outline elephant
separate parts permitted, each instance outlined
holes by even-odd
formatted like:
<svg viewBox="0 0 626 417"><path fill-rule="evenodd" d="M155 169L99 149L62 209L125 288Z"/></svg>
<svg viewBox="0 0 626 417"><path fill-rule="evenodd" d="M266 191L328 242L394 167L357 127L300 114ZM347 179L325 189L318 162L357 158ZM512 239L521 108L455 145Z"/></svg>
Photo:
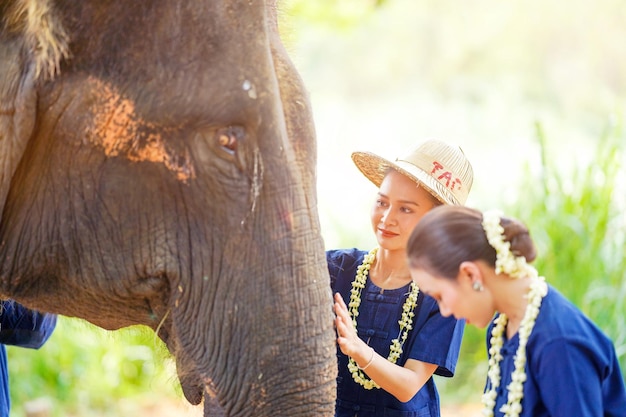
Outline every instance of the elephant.
<svg viewBox="0 0 626 417"><path fill-rule="evenodd" d="M336 366L332 303L317 206L316 185L316 137L309 95L279 36L276 0L1 0L0 11L0 297L13 299L33 309L83 319L107 330L137 325L149 326L163 340L173 356L184 396L191 404L204 404L204 415L248 416L330 416L334 414Z"/></svg>

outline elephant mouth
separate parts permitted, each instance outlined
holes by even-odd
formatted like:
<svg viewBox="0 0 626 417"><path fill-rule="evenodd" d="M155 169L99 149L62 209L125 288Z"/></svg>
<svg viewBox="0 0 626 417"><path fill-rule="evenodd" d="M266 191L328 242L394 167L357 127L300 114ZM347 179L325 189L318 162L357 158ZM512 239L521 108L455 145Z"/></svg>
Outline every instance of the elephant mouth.
<svg viewBox="0 0 626 417"><path fill-rule="evenodd" d="M179 373L179 378L181 385L182 390L184 395L188 402L194 405L200 404L203 398L204 389L204 385L198 375L194 374L190 374L180 375Z"/></svg>
<svg viewBox="0 0 626 417"><path fill-rule="evenodd" d="M183 393L188 402L194 405L199 405L203 398L205 387L203 381L197 373L191 370L189 366L185 366L186 361L182 359L183 355L175 355L177 363L177 372ZM172 332L172 321L167 311L156 328L154 330L167 347L170 352L177 352L177 341ZM157 313L151 309L153 317L157 317Z"/></svg>

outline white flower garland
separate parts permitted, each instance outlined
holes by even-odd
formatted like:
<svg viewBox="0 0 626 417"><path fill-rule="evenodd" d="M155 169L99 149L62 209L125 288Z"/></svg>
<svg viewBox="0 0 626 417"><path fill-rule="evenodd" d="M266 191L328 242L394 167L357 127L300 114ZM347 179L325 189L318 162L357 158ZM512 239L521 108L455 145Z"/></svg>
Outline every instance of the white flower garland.
<svg viewBox="0 0 626 417"><path fill-rule="evenodd" d="M502 213L497 210L483 212L483 218L482 225L489 243L496 251L496 257L495 270L496 274L505 273L513 278L528 277L536 277L537 273L536 269L526 263L526 259L522 256L515 256L510 249L510 242L504 240L503 235L504 229L500 224Z"/></svg>
<svg viewBox="0 0 626 417"><path fill-rule="evenodd" d="M387 360L392 363L395 364L403 351L402 348L412 327L414 314L414 310L417 305L417 301L419 293L419 287L413 281L411 284L411 290L403 305L402 316L399 321L400 331L398 338L392 340L390 347L390 351ZM357 327L357 318L359 314L358 310L361 303L361 293L365 286L371 265L375 259L378 248L374 248L365 256L362 264L358 266L356 275L353 281L348 309L356 332ZM358 366L354 360L350 356L348 364L348 368L354 380L366 389L381 388L378 384L369 378Z"/></svg>
<svg viewBox="0 0 626 417"><path fill-rule="evenodd" d="M543 298L547 293L547 287L544 277L538 276L536 269L528 264L523 256L515 257L510 250L510 242L504 240L503 235L504 230L500 223L501 215L500 211L488 211L483 214L483 227L490 245L496 250L496 275L502 272L513 278L529 277L531 281L528 296L528 303L519 330L519 345L514 358L515 369L512 374L511 382L507 387L508 392L507 403L501 407L500 412L504 413L505 417L518 417L522 410L521 401L523 397L523 384L526 379L525 369L526 359L526 346L536 320ZM488 377L490 384L490 389L482 395L483 415L487 417L493 417L497 396L496 391L500 384L500 362L502 358L501 351L503 344L503 336L508 320L506 314L500 314L494 323L490 340Z"/></svg>

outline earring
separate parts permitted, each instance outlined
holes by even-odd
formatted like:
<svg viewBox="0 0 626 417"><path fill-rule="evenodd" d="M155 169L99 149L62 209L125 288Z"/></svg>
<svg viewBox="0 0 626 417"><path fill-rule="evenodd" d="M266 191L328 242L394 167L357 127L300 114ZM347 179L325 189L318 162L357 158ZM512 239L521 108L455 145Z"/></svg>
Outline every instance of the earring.
<svg viewBox="0 0 626 417"><path fill-rule="evenodd" d="M477 292L482 292L484 289L483 285L479 282L478 281L474 281L472 287L473 290Z"/></svg>

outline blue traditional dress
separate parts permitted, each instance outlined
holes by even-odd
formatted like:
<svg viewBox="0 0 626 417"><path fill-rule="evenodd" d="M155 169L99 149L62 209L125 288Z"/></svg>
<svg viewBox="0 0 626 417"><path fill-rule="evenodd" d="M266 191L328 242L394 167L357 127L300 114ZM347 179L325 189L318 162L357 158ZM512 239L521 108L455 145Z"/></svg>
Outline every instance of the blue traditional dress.
<svg viewBox="0 0 626 417"><path fill-rule="evenodd" d="M336 416L365 417L383 416L398 417L440 417L439 395L432 377L413 398L407 402L401 402L392 395L382 389L367 390L354 381L348 367L348 357L337 348L338 366ZM465 322L442 317L435 300L420 293L414 313L413 326L403 347L403 352L396 364L403 367L408 358L437 365L436 374L447 377L453 376L460 349ZM397 338L400 333L399 323L403 305L410 291L410 284L398 289L384 290L376 286L368 279L365 287L362 291L357 326L358 335L379 354L386 358L389 353L392 339ZM339 292L348 306L353 281L356 275L357 268L363 261L366 251L355 249L327 250L327 257L333 294Z"/></svg>
<svg viewBox="0 0 626 417"><path fill-rule="evenodd" d="M7 300L0 302L0 413L0 417L9 417L10 405L7 358L5 345L13 345L28 348L37 349L43 345L48 339L52 333L56 325L57 315L40 313L29 309L13 301Z"/></svg>
<svg viewBox="0 0 626 417"><path fill-rule="evenodd" d="M546 417L550 416L585 417L626 417L626 390L613 343L603 332L578 309L555 289L549 285L548 294L543 298L537 318L526 347L527 361L525 369L527 379L523 385L522 411L520 417ZM519 344L519 335L517 334L509 340L505 338L501 352L503 358L500 364L501 380L497 393L495 412L496 417L504 415L498 409L507 402L508 392L506 388L510 382L514 366L514 357ZM487 333L487 345L489 350L491 330L494 325L492 320ZM486 390L491 387L487 378Z"/></svg>

